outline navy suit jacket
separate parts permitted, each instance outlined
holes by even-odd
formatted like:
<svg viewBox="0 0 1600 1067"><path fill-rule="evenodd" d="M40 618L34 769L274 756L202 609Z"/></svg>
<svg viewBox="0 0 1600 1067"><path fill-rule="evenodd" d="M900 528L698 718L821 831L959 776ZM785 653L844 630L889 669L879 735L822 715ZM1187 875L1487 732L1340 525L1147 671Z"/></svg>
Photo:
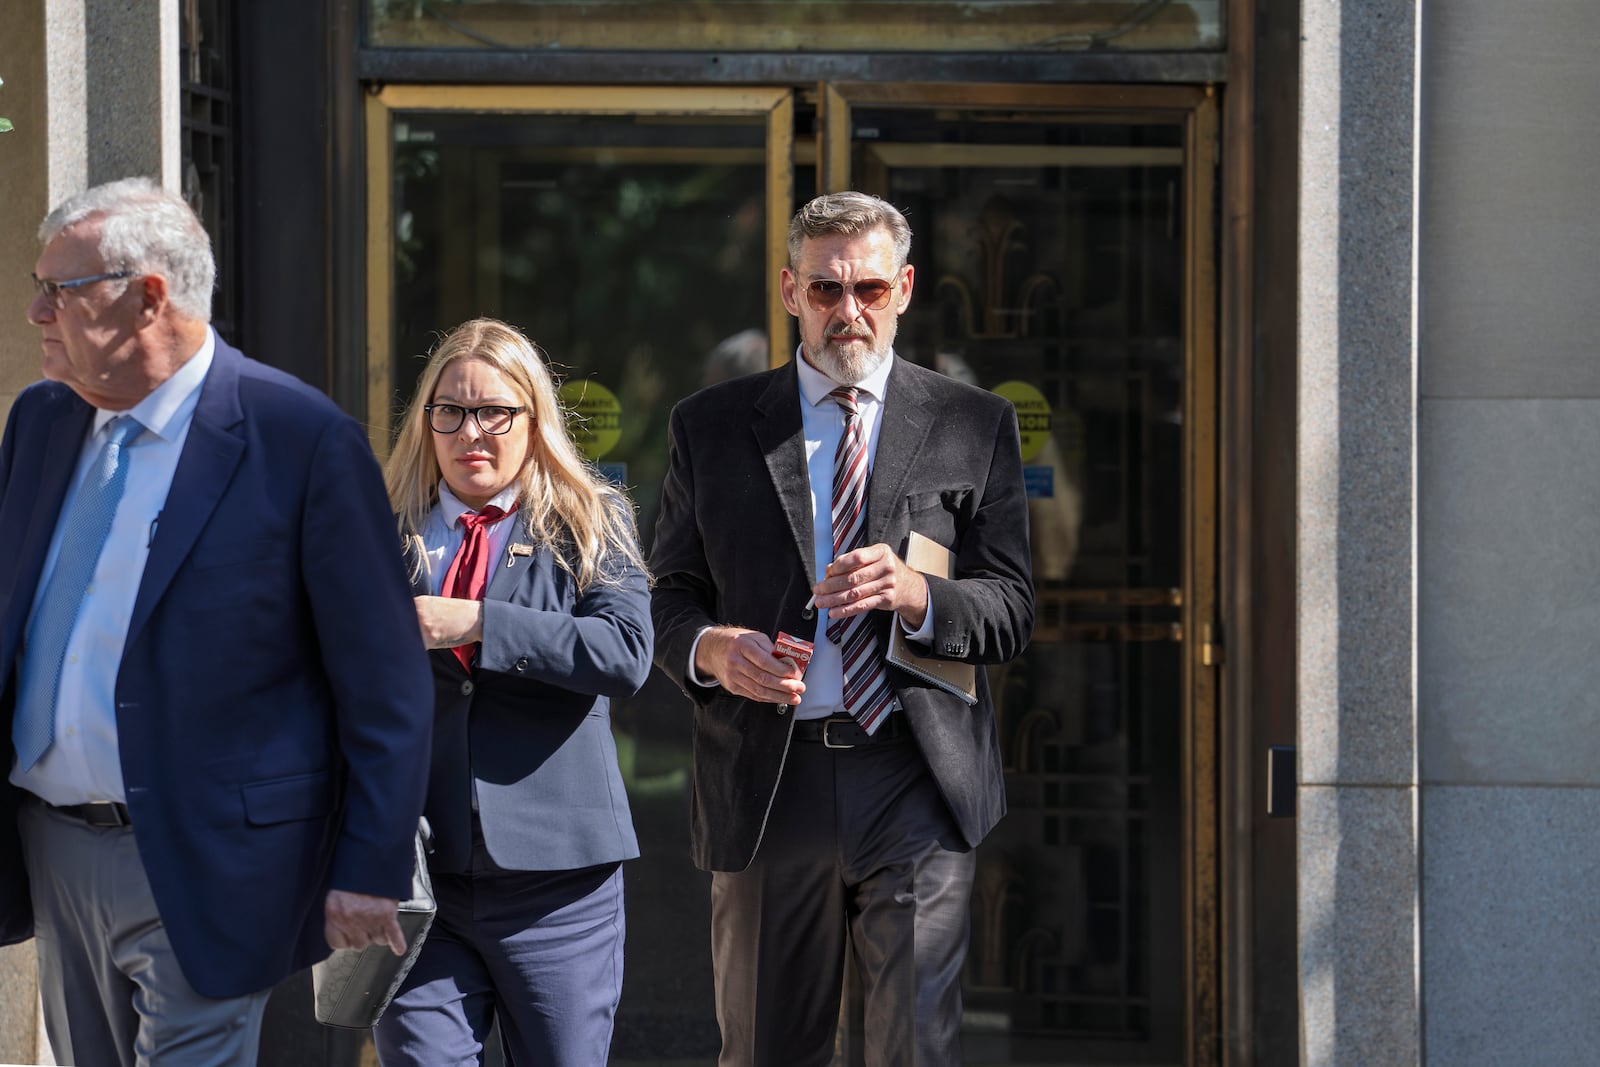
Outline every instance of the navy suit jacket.
<svg viewBox="0 0 1600 1067"><path fill-rule="evenodd" d="M471 862L471 790L476 789L485 844L496 864L511 871L569 870L636 857L639 853L611 730L609 698L633 696L650 671L653 640L647 579L637 567L620 568L616 584L593 584L580 595L574 579L546 546L531 551L518 525L491 574L484 602L484 639L470 676L450 649L432 650L436 711L432 765L426 809L436 840L429 866L438 871L466 872ZM412 591L419 595L429 592L426 577L418 577Z"/></svg>
<svg viewBox="0 0 1600 1067"><path fill-rule="evenodd" d="M696 864L713 871L742 871L756 854L788 751L794 718L788 706L748 701L718 687L698 687L687 682L692 646L702 627L724 624L809 637L818 627L803 614L814 578L812 507L797 371L794 363L706 388L676 405L670 422L670 460L650 563L658 581L653 599L657 663L695 704L691 844ZM894 357L867 492L867 543L888 543L903 558L913 529L953 551L953 579L929 578L933 627L930 655L982 665L1003 662L1019 654L1031 633L1034 611L1027 513L1015 410L1007 400ZM935 782L967 843L975 847L1006 811L1002 765L985 671L977 671L978 705L973 706L891 665L889 676ZM874 611L881 647L886 647L893 616Z"/></svg>
<svg viewBox="0 0 1600 1067"><path fill-rule="evenodd" d="M409 896L415 825L423 801L432 715L426 696L428 669L403 567L393 551L393 529L381 475L361 428L320 393L290 376L248 359L219 340L148 556L115 685L120 758L135 840L178 962L196 991L223 998L263 989L327 954L322 904L329 887L397 898ZM61 383L41 382L24 389L11 410L0 449L0 713L5 775L11 769L16 660L42 565L93 409ZM14 814L22 791L0 781L0 939L10 942L31 936L32 915Z"/></svg>

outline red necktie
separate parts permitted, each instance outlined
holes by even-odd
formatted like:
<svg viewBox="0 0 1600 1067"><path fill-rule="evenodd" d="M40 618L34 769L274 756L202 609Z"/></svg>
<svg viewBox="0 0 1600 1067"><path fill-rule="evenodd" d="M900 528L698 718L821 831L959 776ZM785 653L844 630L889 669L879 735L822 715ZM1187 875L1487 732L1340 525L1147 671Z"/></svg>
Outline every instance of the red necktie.
<svg viewBox="0 0 1600 1067"><path fill-rule="evenodd" d="M442 589L444 596L458 599L483 600L491 567L488 528L509 513L491 505L478 512L467 511L461 515L460 521L464 534L462 542L446 573ZM453 652L470 674L474 644L453 647Z"/></svg>
<svg viewBox="0 0 1600 1067"><path fill-rule="evenodd" d="M894 694L887 677L870 611L841 621L830 618L826 631L828 638L841 647L843 674L843 699L847 711L871 734L879 726L893 702ZM840 387L829 394L843 410L846 425L836 450L832 484L832 522L835 557L865 545L865 510L868 464L865 428L859 415L858 392L854 387Z"/></svg>

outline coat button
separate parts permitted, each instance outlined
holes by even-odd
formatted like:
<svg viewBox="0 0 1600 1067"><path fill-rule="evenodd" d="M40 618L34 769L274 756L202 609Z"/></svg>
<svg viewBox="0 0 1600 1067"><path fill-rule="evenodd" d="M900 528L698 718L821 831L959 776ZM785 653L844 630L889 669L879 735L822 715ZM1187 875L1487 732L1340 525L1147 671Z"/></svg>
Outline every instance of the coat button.
<svg viewBox="0 0 1600 1067"><path fill-rule="evenodd" d="M470 680L461 682L460 691L463 696L471 696L475 689L474 683Z"/></svg>
<svg viewBox="0 0 1600 1067"><path fill-rule="evenodd" d="M517 672L525 672L528 666L528 660L526 657L522 657L515 661L514 668Z"/></svg>
<svg viewBox="0 0 1600 1067"><path fill-rule="evenodd" d="M781 716L783 716L787 714L789 710L789 706L785 704L780 703L775 705L776 712Z"/></svg>

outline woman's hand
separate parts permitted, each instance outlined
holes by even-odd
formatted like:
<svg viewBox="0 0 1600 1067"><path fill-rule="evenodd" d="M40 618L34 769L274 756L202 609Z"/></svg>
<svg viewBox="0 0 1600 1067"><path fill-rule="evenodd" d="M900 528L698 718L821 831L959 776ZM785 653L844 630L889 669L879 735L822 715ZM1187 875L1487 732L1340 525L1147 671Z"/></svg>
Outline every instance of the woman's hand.
<svg viewBox="0 0 1600 1067"><path fill-rule="evenodd" d="M414 598L418 621L425 647L429 649L450 648L482 640L483 605L481 601L432 596L419 596Z"/></svg>

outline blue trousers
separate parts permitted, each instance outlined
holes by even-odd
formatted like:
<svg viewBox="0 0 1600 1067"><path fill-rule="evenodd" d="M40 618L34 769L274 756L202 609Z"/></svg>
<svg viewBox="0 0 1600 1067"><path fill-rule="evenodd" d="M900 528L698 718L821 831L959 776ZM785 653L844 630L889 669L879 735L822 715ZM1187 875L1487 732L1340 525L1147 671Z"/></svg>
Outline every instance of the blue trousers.
<svg viewBox="0 0 1600 1067"><path fill-rule="evenodd" d="M434 874L438 911L418 959L373 1033L382 1067L439 1067L482 1064L484 1043L492 1024L498 1020L506 1062L513 1067L603 1067L607 1060L622 983L625 925L621 863L568 871L523 872L498 869L475 832L471 874Z"/></svg>

